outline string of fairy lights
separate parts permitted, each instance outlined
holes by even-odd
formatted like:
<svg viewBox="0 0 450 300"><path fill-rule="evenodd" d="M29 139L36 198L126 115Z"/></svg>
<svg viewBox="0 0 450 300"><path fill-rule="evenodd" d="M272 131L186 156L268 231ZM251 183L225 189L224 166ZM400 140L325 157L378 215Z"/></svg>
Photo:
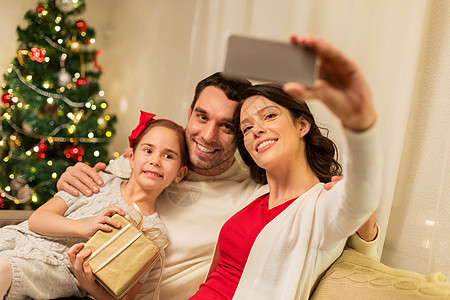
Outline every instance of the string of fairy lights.
<svg viewBox="0 0 450 300"><path fill-rule="evenodd" d="M87 137L61 137L56 135L65 128L69 133L73 133L76 125L82 117L89 117L89 112L85 114L80 113L76 114L70 112L66 115L70 121L57 127L47 135L38 134L32 131L26 131L16 125L11 119L10 108L0 117L0 132L2 132L2 123L5 119L11 127L18 133L34 138L40 141L45 140L50 144L55 143L79 143L103 143L108 142L113 133L110 130L105 133L106 138L94 137L94 133L90 132ZM18 69L14 69L20 80L23 84L37 93L50 99L61 99L67 104L74 108L82 107L93 110L98 108L90 101L83 103L77 103L61 95L47 92L40 89L33 84L25 80ZM0 187L0 196L9 200L17 204L24 203L37 200L35 193L27 194L23 197L14 196L10 194L11 190L9 185L4 188ZM35 191L52 183L51 179L40 183L33 187ZM39 151L39 145L35 145L24 153L28 156ZM98 122L100 126L110 120L110 116L105 114L104 118L99 118ZM16 98L12 99L18 108L27 108ZM20 143L15 135L10 135L9 139L15 142L18 147ZM2 159L6 162L12 157L12 150L8 155ZM0 147L4 146L6 142L4 136L0 141ZM51 178L55 179L60 175L54 172ZM106 103L102 103L101 108L106 109ZM97 151L92 154L98 156L101 154ZM46 163L51 167L52 161L50 160ZM13 174L9 174L10 179L14 179ZM104 92L100 91L99 95L103 96ZM118 153L113 154L117 157ZM52 103L52 100L47 101Z"/></svg>
<svg viewBox="0 0 450 300"><path fill-rule="evenodd" d="M65 41L60 38L55 41L50 36L34 34L36 38L45 40L49 46L61 52L60 61L61 70L58 74L58 88L56 93L45 90L52 87L51 83L44 81L42 87L35 85L32 74L23 74L19 68L11 64L7 70L9 74L14 73L24 88L32 91L38 95L34 99L38 101L46 101L46 105L57 107L60 100L73 109L65 114L60 107L59 116L62 112L67 118L67 122L56 127L48 134L37 133L33 128L17 125L13 120L14 110L27 110L31 107L25 100L18 97L17 89L8 89L2 96L2 100L6 99L8 102L3 101L6 106L3 113L0 117L0 132L2 136L0 140L0 150L7 145L9 138L9 144L19 148L22 144L17 135L27 136L39 141L29 149L24 149L25 157L46 152L47 147L45 143L51 144L56 143L70 143L75 145L79 143L108 143L113 134L110 130L103 131L108 127L108 122L112 119L109 114L98 117L97 124L101 131L97 133L90 129L86 136L74 136L78 123L83 119L90 117L94 110L107 108L107 103L102 101L96 103L94 95L83 101L75 101L64 95L64 91L80 85L90 85L84 77L84 59L81 50L81 43L74 38L66 44L69 48L62 46ZM10 185L0 186L0 201L6 199L18 204L30 201L37 202L36 191L53 183L59 174L53 172L50 180L42 181L30 188L26 180L9 173ZM44 61L48 63L51 57L45 56L45 49L18 49L18 62L22 65L24 59L29 56L32 60L40 63ZM72 75L65 71L64 65L69 53L80 54L80 71ZM61 11L65 9L68 13L77 6L77 1L69 2L62 2L57 0L56 4ZM24 161L23 157L14 155L13 149L10 145L7 155L3 157L3 162L7 162L13 158ZM40 16L46 16L48 12L42 3L36 9L36 13ZM79 31L83 38L86 34L86 24L78 19L76 26L84 30ZM3 129L4 120L15 132L6 137ZM60 24L62 19L58 16L54 21L54 29L57 33L61 29ZM14 195L10 193L18 188L27 189L22 195ZM86 39L85 44L95 44L95 38ZM97 150L91 154L95 157L99 157L101 153ZM45 163L51 167L54 162L50 159ZM103 97L105 92L99 91L98 96ZM77 152L78 148L73 148L72 151ZM118 157L119 153L114 153L114 157ZM81 160L82 155L75 157ZM97 67L96 60L93 65ZM4 83L3 89L7 88Z"/></svg>
<svg viewBox="0 0 450 300"><path fill-rule="evenodd" d="M55 143L79 143L103 143L108 142L113 133L110 130L105 133L106 138L94 137L94 133L90 132L87 137L67 137L57 136L58 132L65 129L70 133L75 132L75 127L82 117L89 117L89 112L85 114L81 113L75 114L70 111L67 115L69 122L61 125L57 127L47 135L38 134L32 131L26 131L16 125L11 119L10 110L14 108L8 108L6 112L0 117L0 132L2 132L2 123L5 119L11 127L19 133L36 139L40 141L45 140L50 144ZM46 92L26 80L21 74L19 70L10 68L8 72L14 70L18 76L20 81L27 87L39 94L46 97L48 102L54 102L48 99L61 99L67 104L74 108L82 107L87 109L94 110L98 108L90 101L82 103L78 103L58 94ZM26 195L22 198L10 195L11 187L7 186L4 188L0 187L0 196L9 200L17 204L24 203L37 200L35 193ZM51 179L40 183L33 187L35 191L52 183ZM24 153L29 156L39 151L39 145L35 145ZM105 115L104 118L98 118L99 125L102 126L111 119L109 115ZM16 98L11 99L17 108L27 108ZM18 147L20 143L15 135L10 135L9 139L15 142ZM6 162L13 156L11 151L3 160ZM0 141L0 147L4 146L6 142L4 136ZM54 172L51 178L55 179L60 175ZM107 107L106 103L101 103L101 108L105 109ZM104 92L100 90L99 95L104 97ZM101 154L97 151L92 154L98 156ZM46 163L51 167L52 161L50 160ZM10 174L10 179L14 179L14 175ZM118 152L113 155L118 157Z"/></svg>
<svg viewBox="0 0 450 300"><path fill-rule="evenodd" d="M37 93L43 96L47 97L51 99L61 99L70 106L73 107L84 107L86 103L80 102L76 102L71 100L63 95L54 93L47 92L34 85L25 79L22 75L19 69L15 68L13 69L8 67L8 71L10 74L12 69L17 75L20 81L25 85L36 92ZM31 80L32 76L31 79L29 76L30 80Z"/></svg>
<svg viewBox="0 0 450 300"><path fill-rule="evenodd" d="M51 38L47 36L35 35L35 37L40 38L44 38L45 41L54 48L64 53L69 53L69 50L66 48L62 46L57 43L54 42ZM91 43L93 43L96 41L93 39L91 39Z"/></svg>

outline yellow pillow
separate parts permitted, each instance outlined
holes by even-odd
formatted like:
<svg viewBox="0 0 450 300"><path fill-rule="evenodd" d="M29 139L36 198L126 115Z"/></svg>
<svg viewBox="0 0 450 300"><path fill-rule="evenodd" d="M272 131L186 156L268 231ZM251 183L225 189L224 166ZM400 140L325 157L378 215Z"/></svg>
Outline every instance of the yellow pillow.
<svg viewBox="0 0 450 300"><path fill-rule="evenodd" d="M345 249L343 253L329 268L319 283L310 299L313 300L332 300L336 299L353 300L362 299L366 300L377 299L414 300L427 299L438 300L450 299L450 284L442 273L438 272L430 274L426 276L415 272L391 268L377 261L370 259L363 255L352 249Z"/></svg>

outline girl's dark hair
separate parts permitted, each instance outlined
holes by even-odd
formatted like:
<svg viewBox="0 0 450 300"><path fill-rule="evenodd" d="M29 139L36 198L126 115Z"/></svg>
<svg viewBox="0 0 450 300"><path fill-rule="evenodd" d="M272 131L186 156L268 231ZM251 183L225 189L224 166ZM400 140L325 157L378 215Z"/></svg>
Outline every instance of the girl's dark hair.
<svg viewBox="0 0 450 300"><path fill-rule="evenodd" d="M184 129L175 123L171 121L163 119L157 119L149 124L145 130L137 137L133 144L133 152L135 151L136 147L139 143L142 138L151 128L159 126L174 130L177 134L179 140L180 150L181 166L186 165L188 158L188 153L186 141L185 133Z"/></svg>
<svg viewBox="0 0 450 300"><path fill-rule="evenodd" d="M304 136L306 157L309 166L321 182L330 182L332 176L342 176L342 167L335 158L338 154L335 143L323 135L315 122L314 118L306 103L299 103L282 89L281 86L273 84L261 84L252 86L245 91L243 95L243 99L258 95L266 98L286 108L289 112L294 122L301 117L311 124L309 132ZM243 134L240 129L240 111L245 100L239 103L234 114L233 122L237 147L242 158L246 165L249 166L252 179L257 183L262 184L267 184L266 171L258 166L247 151L244 145L244 139Z"/></svg>

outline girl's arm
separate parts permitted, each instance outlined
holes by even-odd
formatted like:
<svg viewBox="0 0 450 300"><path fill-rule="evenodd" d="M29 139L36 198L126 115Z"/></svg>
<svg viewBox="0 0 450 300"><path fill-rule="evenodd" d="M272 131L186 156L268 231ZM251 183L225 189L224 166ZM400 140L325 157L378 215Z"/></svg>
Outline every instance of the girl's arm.
<svg viewBox="0 0 450 300"><path fill-rule="evenodd" d="M81 221L66 219L63 215L68 208L64 200L59 197L54 197L45 203L32 214L29 219L29 229L37 233L49 236L79 236L79 225Z"/></svg>
<svg viewBox="0 0 450 300"><path fill-rule="evenodd" d="M48 236L75 236L90 237L98 230L112 231L112 227L120 228L120 223L111 219L111 216L117 213L123 216L125 213L123 209L115 206L110 207L93 219L86 221L70 219L63 216L68 207L63 199L59 197L54 197L37 209L29 218L29 229L37 233Z"/></svg>

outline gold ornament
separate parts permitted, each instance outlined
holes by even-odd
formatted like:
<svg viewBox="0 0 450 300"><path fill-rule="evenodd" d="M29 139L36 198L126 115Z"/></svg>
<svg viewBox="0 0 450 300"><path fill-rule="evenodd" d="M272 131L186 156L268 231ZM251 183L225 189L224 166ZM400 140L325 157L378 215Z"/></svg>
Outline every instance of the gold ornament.
<svg viewBox="0 0 450 300"><path fill-rule="evenodd" d="M69 116L69 118L73 120L73 121L76 126L83 117L84 115L84 110L79 110L81 111L74 111L72 115L71 113Z"/></svg>
<svg viewBox="0 0 450 300"><path fill-rule="evenodd" d="M9 147L12 150L17 149L18 146L17 145L18 138L17 140L16 136L13 140L10 136ZM20 141L19 142L20 144Z"/></svg>
<svg viewBox="0 0 450 300"><path fill-rule="evenodd" d="M100 117L97 121L98 125L101 130L105 129L107 126L107 122L104 118Z"/></svg>
<svg viewBox="0 0 450 300"><path fill-rule="evenodd" d="M17 57L19 62L21 66L23 66L25 62L25 58L27 57L29 52L28 50L20 49L18 50L17 51Z"/></svg>
<svg viewBox="0 0 450 300"><path fill-rule="evenodd" d="M76 54L80 53L81 49L81 43L77 41L74 41L70 43L70 48L72 52L72 53Z"/></svg>

